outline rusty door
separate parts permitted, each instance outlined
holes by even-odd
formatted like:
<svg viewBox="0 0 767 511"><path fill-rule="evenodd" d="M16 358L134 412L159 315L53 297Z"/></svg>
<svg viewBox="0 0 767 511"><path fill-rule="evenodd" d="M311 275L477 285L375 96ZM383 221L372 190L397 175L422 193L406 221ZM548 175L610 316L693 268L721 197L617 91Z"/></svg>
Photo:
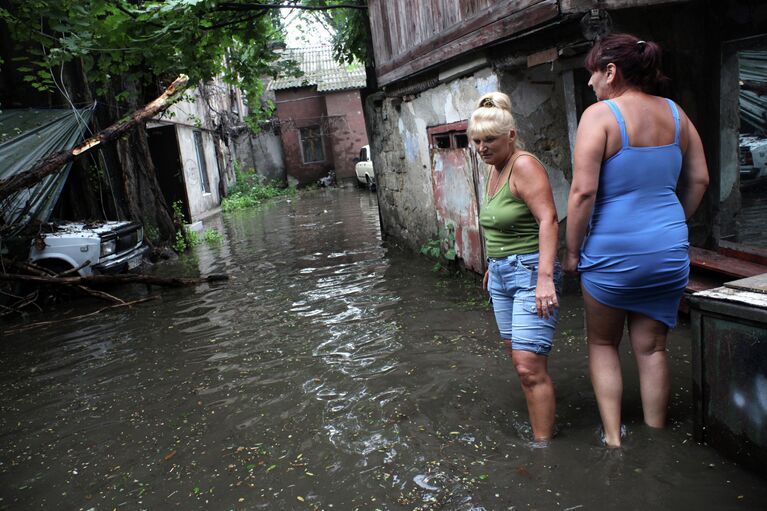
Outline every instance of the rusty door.
<svg viewBox="0 0 767 511"><path fill-rule="evenodd" d="M466 267L478 273L483 273L485 269L484 243L479 224L479 209L484 189L484 178L480 174L476 152L469 144L465 133L466 122L429 128L431 159L432 182L438 221L442 229L447 231L450 225L454 227L456 253Z"/></svg>

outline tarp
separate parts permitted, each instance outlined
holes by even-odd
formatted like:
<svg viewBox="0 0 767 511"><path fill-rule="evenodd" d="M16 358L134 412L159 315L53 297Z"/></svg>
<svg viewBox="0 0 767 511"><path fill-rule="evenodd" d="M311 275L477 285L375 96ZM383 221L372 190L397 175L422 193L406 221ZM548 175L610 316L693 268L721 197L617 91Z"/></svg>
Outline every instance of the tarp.
<svg viewBox="0 0 767 511"><path fill-rule="evenodd" d="M763 135L767 134L767 95L761 96L755 92L741 89L739 96L740 119L745 123L741 127L741 132ZM767 51L742 51L738 53L739 65L739 77L741 81L748 81L761 82L767 85Z"/></svg>
<svg viewBox="0 0 767 511"><path fill-rule="evenodd" d="M83 140L85 130L93 112L93 108L76 110L70 109L11 109L0 112L0 179L7 179L30 168L40 159L54 152L72 148ZM58 172L45 178L35 185L19 192L0 202L0 215L4 223L9 224L25 225L34 220L47 221L59 197L72 165L68 164Z"/></svg>

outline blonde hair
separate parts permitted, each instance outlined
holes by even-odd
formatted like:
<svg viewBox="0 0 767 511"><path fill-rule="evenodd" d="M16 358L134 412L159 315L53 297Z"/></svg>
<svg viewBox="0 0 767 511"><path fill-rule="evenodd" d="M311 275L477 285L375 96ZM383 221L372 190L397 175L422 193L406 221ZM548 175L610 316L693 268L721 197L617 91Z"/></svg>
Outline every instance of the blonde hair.
<svg viewBox="0 0 767 511"><path fill-rule="evenodd" d="M488 136L498 136L508 134L511 130L516 129L515 121L511 111L511 100L507 94L500 92L491 92L482 96L478 102L477 108L472 114L468 126L468 133L471 138L480 138Z"/></svg>

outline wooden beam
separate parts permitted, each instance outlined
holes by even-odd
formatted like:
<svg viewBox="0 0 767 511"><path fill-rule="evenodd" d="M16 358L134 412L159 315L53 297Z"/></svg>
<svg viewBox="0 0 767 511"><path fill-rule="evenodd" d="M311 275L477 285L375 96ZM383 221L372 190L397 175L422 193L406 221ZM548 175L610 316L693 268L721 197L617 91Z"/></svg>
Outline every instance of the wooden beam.
<svg viewBox="0 0 767 511"><path fill-rule="evenodd" d="M560 0L560 6L562 14L584 13L593 8L600 8L608 10L615 9L621 9L666 4L685 3L693 0L597 0Z"/></svg>
<svg viewBox="0 0 767 511"><path fill-rule="evenodd" d="M407 53L397 56L390 62L378 67L376 71L379 85L384 86L450 59L544 23L555 18L559 15L557 0L542 0L537 2L523 1L528 7L522 10L504 11L506 15L489 24L483 25L488 20L474 17L461 23L447 35L440 35L425 42Z"/></svg>
<svg viewBox="0 0 767 511"><path fill-rule="evenodd" d="M434 34L430 37L409 48L393 47L389 40L389 59L385 61L379 61L380 65L376 67L377 74L385 74L397 69L405 62L411 61L451 42L462 37L478 31L489 25L546 0L502 0L466 19ZM387 35L398 26L397 22L390 17L386 20L389 24L382 27ZM418 11L421 7L416 4L412 4L411 9ZM396 1L393 5L397 5ZM438 1L435 5L439 5ZM444 16L443 12L440 16Z"/></svg>

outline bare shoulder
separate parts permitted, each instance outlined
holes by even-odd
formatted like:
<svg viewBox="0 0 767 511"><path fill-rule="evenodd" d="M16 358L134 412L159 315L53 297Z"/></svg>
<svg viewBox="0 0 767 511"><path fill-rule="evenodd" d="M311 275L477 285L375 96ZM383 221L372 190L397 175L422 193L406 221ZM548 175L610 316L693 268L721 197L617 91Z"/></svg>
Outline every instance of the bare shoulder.
<svg viewBox="0 0 767 511"><path fill-rule="evenodd" d="M518 156L514 164L512 173L510 177L513 180L520 182L528 182L543 179L548 179L548 175L544 166L533 154L525 151Z"/></svg>
<svg viewBox="0 0 767 511"><path fill-rule="evenodd" d="M580 122L581 124L588 123L603 122L611 118L612 114L609 106L604 101L600 101L591 105L585 109L581 117Z"/></svg>

